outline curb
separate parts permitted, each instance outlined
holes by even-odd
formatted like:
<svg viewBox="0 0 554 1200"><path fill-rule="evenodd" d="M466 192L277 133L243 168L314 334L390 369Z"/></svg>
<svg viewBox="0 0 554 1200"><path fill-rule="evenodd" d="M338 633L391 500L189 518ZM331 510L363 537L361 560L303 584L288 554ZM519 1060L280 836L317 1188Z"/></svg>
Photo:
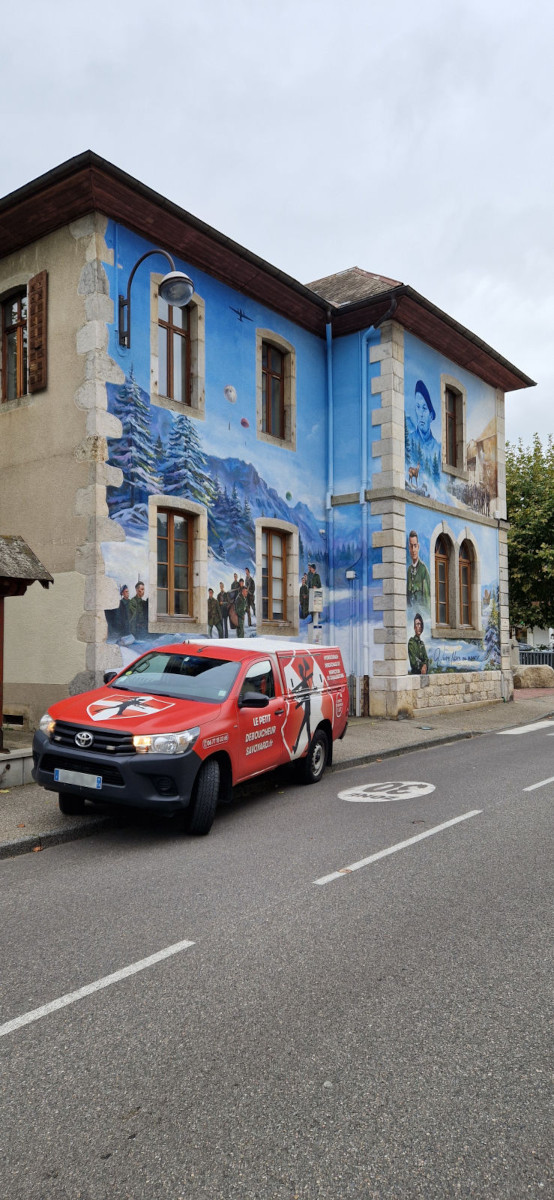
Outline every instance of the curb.
<svg viewBox="0 0 554 1200"><path fill-rule="evenodd" d="M36 835L32 835L0 844L0 859L10 858L29 852L42 850L50 846L80 839L91 835L99 829L111 825L113 817L106 817L92 817L83 825L72 825L66 828Z"/></svg>
<svg viewBox="0 0 554 1200"><path fill-rule="evenodd" d="M350 769L359 765L365 765L400 756L407 753L430 749L437 746L442 746L458 741L470 739L492 731L470 731L459 733L451 733L435 739L431 739L413 744L373 753L332 764L330 768L331 773L346 769Z"/></svg>

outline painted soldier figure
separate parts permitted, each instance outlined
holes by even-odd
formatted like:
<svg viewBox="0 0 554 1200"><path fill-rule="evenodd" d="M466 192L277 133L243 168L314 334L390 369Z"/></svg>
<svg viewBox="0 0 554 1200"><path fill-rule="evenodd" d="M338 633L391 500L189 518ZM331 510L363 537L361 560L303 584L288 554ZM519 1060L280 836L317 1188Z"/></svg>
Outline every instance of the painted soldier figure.
<svg viewBox="0 0 554 1200"><path fill-rule="evenodd" d="M255 615L255 582L253 577L251 575L248 566L245 570L245 577L244 581L247 591L247 614L248 624L250 627L252 623L251 614Z"/></svg>
<svg viewBox="0 0 554 1200"><path fill-rule="evenodd" d="M306 619L309 614L309 590L307 576L305 573L302 578L299 594L300 616L302 619Z"/></svg>
<svg viewBox="0 0 554 1200"><path fill-rule="evenodd" d="M309 563L308 568L307 585L310 590L312 587L321 588L321 580L319 574L316 570L316 563Z"/></svg>
<svg viewBox="0 0 554 1200"><path fill-rule="evenodd" d="M208 634L211 639L212 635L212 627L216 627L219 639L223 636L222 616L220 606L214 595L213 588L208 588Z"/></svg>
<svg viewBox="0 0 554 1200"><path fill-rule="evenodd" d="M418 534L414 529L409 532L409 551L411 562L407 570L407 604L413 606L421 604L424 608L428 609L430 605L430 577L428 569L419 557L419 547Z"/></svg>
<svg viewBox="0 0 554 1200"><path fill-rule="evenodd" d="M240 583L238 577L238 575L235 571L234 575L233 580L230 586L230 599L233 600L235 599L240 587Z"/></svg>
<svg viewBox="0 0 554 1200"><path fill-rule="evenodd" d="M414 620L414 636L409 639L408 646L408 653L410 664L410 674L419 675L427 675L429 668L429 661L426 649L421 637L424 627L423 620L420 613L416 613Z"/></svg>
<svg viewBox="0 0 554 1200"><path fill-rule="evenodd" d="M135 586L135 595L129 602L129 630L138 641L148 633L148 600L144 599L145 587L144 583L139 579Z"/></svg>
<svg viewBox="0 0 554 1200"><path fill-rule="evenodd" d="M247 589L244 585L238 593L237 591L235 602L235 609L238 620L237 629L237 637L244 638L244 620L247 609Z"/></svg>
<svg viewBox="0 0 554 1200"><path fill-rule="evenodd" d="M230 598L228 593L224 589L223 581L220 581L220 590L217 596L217 601L220 608L224 633L223 637L228 638L228 617Z"/></svg>
<svg viewBox="0 0 554 1200"><path fill-rule="evenodd" d="M130 632L130 606L129 589L127 585L123 585L120 589L120 601L117 614L117 620L118 636L121 637L127 636Z"/></svg>

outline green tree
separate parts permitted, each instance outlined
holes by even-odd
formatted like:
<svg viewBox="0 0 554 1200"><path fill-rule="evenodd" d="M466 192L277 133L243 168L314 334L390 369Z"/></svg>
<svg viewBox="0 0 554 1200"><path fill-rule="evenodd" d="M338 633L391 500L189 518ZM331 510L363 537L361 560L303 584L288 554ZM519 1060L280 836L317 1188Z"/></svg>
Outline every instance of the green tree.
<svg viewBox="0 0 554 1200"><path fill-rule="evenodd" d="M550 435L544 448L538 434L534 434L532 447L523 446L521 438L516 446L507 444L506 466L507 515L510 526L508 539L510 603L510 619L513 624L546 626L554 625L554 443Z"/></svg>

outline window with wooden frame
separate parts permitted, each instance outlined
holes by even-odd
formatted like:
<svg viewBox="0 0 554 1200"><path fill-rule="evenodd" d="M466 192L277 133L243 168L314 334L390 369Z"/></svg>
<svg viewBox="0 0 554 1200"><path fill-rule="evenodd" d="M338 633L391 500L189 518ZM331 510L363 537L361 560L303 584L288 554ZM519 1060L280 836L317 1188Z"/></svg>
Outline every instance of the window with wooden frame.
<svg viewBox="0 0 554 1200"><path fill-rule="evenodd" d="M8 403L45 389L47 385L47 272L43 271L30 279L26 287L19 288L0 301L2 382L1 389L2 402Z"/></svg>
<svg viewBox="0 0 554 1200"><path fill-rule="evenodd" d="M466 417L467 393L465 387L450 375L445 374L441 376L442 445L442 470L467 480L467 442Z"/></svg>
<svg viewBox="0 0 554 1200"><path fill-rule="evenodd" d="M190 331L190 312L188 307L182 308L169 305L158 296L158 389L160 394L184 404L190 404L191 390L191 354Z"/></svg>
<svg viewBox="0 0 554 1200"><path fill-rule="evenodd" d="M287 535L271 528L262 530L262 616L264 620L287 620L286 592Z"/></svg>
<svg viewBox="0 0 554 1200"><path fill-rule="evenodd" d="M447 465L454 467L458 467L457 438L457 432L459 421L459 406L461 403L461 396L448 386L445 390L445 413L446 435L445 455Z"/></svg>
<svg viewBox="0 0 554 1200"><path fill-rule="evenodd" d="M296 354L294 346L273 330L257 328L256 333L256 426L258 439L290 449L296 449Z"/></svg>
<svg viewBox="0 0 554 1200"><path fill-rule="evenodd" d="M193 579L193 544L194 518L185 513L167 508L158 508L157 513L157 615L185 617L192 616Z"/></svg>
<svg viewBox="0 0 554 1200"><path fill-rule="evenodd" d="M465 539L460 547L459 554L459 619L462 626L472 626L472 578L473 556L469 542Z"/></svg>
<svg viewBox="0 0 554 1200"><path fill-rule="evenodd" d="M27 295L26 290L11 296L2 303L2 399L6 401L18 399L27 393L27 351L28 339L27 316Z"/></svg>
<svg viewBox="0 0 554 1200"><path fill-rule="evenodd" d="M436 539L434 556L435 566L435 617L437 625L448 625L450 620L449 609L449 573L451 549L450 542L443 534Z"/></svg>
<svg viewBox="0 0 554 1200"><path fill-rule="evenodd" d="M277 438L284 439L285 433L285 354L275 346L267 341L262 341L262 431Z"/></svg>

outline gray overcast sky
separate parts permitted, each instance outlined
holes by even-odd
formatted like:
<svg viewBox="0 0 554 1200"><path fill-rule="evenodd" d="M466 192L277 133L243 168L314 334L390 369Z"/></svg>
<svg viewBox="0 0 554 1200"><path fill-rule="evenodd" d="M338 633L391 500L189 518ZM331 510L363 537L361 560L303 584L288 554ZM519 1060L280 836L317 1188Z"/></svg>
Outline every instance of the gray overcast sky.
<svg viewBox="0 0 554 1200"><path fill-rule="evenodd" d="M3 14L2 92L4 99L0 194L5 194L85 149L93 150L303 282L355 265L407 282L478 334L535 380L537 388L507 396L507 436L511 440L554 432L553 60L554 6L547 0L395 0L395 4L363 0L202 0L168 0L156 7L150 0L95 0L94 6L59 0L26 0Z"/></svg>

